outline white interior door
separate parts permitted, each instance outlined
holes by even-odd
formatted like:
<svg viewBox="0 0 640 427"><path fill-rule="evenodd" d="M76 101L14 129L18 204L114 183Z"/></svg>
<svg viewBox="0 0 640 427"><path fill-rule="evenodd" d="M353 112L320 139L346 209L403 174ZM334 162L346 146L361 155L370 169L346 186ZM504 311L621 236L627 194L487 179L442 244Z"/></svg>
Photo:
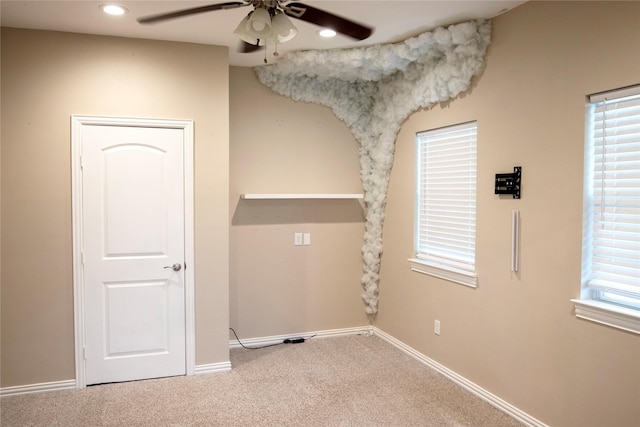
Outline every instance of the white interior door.
<svg viewBox="0 0 640 427"><path fill-rule="evenodd" d="M83 127L81 140L82 200L82 268L84 296L85 376L87 385L186 374L185 337L185 237L184 130L156 127L94 125Z"/></svg>

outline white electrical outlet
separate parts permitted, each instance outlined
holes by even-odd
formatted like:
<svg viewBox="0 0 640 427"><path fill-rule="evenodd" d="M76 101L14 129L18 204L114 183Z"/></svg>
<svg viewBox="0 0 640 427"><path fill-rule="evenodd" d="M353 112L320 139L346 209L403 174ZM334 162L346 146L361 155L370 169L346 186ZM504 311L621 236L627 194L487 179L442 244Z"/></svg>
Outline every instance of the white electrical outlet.
<svg viewBox="0 0 640 427"><path fill-rule="evenodd" d="M303 234L301 233L294 233L294 244L295 246L299 246L302 245L303 241Z"/></svg>
<svg viewBox="0 0 640 427"><path fill-rule="evenodd" d="M435 320L434 323L434 332L436 335L440 335L440 322L439 320Z"/></svg>
<svg viewBox="0 0 640 427"><path fill-rule="evenodd" d="M306 245L310 245L311 243L311 234L309 233L304 233L303 236L303 244Z"/></svg>

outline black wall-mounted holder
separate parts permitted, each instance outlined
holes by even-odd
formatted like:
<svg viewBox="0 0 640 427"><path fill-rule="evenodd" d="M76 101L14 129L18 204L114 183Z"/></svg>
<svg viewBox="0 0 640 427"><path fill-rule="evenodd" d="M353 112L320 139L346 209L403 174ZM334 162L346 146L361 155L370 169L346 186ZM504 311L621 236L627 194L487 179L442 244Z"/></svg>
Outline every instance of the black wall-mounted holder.
<svg viewBox="0 0 640 427"><path fill-rule="evenodd" d="M514 173L495 174L495 194L501 194L512 195L514 199L520 199L522 171L522 167L518 166L514 166Z"/></svg>

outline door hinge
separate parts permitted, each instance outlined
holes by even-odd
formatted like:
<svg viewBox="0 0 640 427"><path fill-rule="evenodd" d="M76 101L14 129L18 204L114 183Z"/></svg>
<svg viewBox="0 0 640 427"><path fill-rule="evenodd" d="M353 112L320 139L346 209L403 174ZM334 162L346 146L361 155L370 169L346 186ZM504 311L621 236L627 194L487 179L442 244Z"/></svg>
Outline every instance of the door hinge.
<svg viewBox="0 0 640 427"><path fill-rule="evenodd" d="M86 346L83 346L83 359L86 360L87 360L86 351Z"/></svg>

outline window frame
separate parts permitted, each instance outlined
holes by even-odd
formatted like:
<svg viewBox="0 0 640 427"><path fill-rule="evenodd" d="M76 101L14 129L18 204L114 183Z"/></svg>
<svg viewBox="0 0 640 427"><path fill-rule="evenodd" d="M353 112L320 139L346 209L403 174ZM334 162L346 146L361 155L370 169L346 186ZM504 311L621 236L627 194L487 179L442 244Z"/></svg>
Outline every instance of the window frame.
<svg viewBox="0 0 640 427"><path fill-rule="evenodd" d="M594 121L597 105L603 102L619 100L626 97L640 95L640 84L628 87L595 94L588 96L585 117L584 184L582 246L583 250L581 280L581 293L580 298L570 300L574 303L576 317L602 324L633 333L640 334L640 299L634 297L632 303L626 303L621 299L626 297L622 291L608 289L597 283L592 283L591 264L592 250L594 246L592 242L592 211L595 205L595 195L593 175L596 168L593 129L595 128ZM614 297L607 297L608 293Z"/></svg>
<svg viewBox="0 0 640 427"><path fill-rule="evenodd" d="M477 232L477 136L478 125L476 121L470 121L418 132L416 134L416 150L415 195L414 218L414 257L408 260L412 271L436 277L459 284L474 288L478 286L478 277L476 271L475 257L477 249L475 239ZM461 263L432 254L428 255L420 252L420 236L421 182L421 175L420 175L422 159L420 148L420 137L427 134L436 135L442 132L473 129L473 148L474 152L473 185L474 194L473 199L473 258L471 263Z"/></svg>

